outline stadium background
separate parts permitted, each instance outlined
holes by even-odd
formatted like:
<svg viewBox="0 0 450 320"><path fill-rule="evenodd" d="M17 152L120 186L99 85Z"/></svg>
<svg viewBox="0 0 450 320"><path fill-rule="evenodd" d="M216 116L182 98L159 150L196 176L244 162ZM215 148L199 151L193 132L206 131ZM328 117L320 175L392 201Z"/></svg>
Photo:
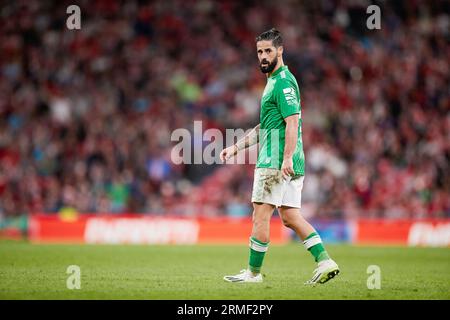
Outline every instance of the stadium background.
<svg viewBox="0 0 450 320"><path fill-rule="evenodd" d="M246 243L251 225L251 191L254 167L250 165L175 165L171 160L171 134L177 127L192 130L194 121L202 121L203 129L251 128L259 122L259 103L265 80L258 67L254 37L273 26L283 32L285 48L284 60L298 80L302 97L303 139L307 164L302 213L316 225L326 242L341 242L449 247L450 241L450 191L449 1L178 1L100 1L1 1L0 18L0 237L38 242L101 243L239 243ZM68 30L66 7L76 3L81 9L81 30ZM376 3L381 9L381 30L368 30L366 7ZM272 230L273 243L287 243L292 237L275 215ZM205 146L209 141L192 141Z"/></svg>
<svg viewBox="0 0 450 320"><path fill-rule="evenodd" d="M250 197L253 172L252 165L174 165L169 156L174 143L169 140L173 130L179 128L192 129L194 119L202 121L203 129L249 128L259 123L259 98L266 81L257 66L254 36L274 25L284 32L285 61L298 79L302 92L303 136L307 161L307 178L303 194L303 214L308 217L342 219L369 218L405 219L448 218L450 214L449 135L449 31L448 1L434 1L427 3L416 1L373 2L382 9L382 30L367 30L367 1L287 1L275 4L269 1L157 1L146 4L134 1L80 1L82 30L67 30L66 25L68 2L21 1L2 4L1 40L0 163L0 214L4 226L21 224L15 218L37 213L52 215L72 212L111 215L130 213L157 215L241 217L251 215Z"/></svg>

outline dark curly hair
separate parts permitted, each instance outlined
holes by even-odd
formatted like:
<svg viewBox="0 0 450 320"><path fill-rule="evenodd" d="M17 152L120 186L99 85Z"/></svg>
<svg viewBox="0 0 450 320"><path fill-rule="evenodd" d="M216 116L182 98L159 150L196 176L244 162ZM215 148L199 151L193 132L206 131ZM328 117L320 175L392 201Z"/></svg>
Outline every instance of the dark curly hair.
<svg viewBox="0 0 450 320"><path fill-rule="evenodd" d="M281 33L277 29L273 28L269 30L262 33L258 36L255 38L256 42L263 41L272 41L272 42L275 47L279 47L283 45L283 41Z"/></svg>

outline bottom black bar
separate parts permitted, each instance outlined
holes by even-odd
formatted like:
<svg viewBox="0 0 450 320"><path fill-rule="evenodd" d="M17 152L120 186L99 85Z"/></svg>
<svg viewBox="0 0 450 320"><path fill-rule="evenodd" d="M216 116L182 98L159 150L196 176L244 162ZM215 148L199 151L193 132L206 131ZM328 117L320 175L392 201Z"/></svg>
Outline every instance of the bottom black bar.
<svg viewBox="0 0 450 320"><path fill-rule="evenodd" d="M448 310L449 300L355 300L240 300L188 300L184 301L174 300L150 300L146 301L124 300L102 301L96 300L80 300L66 301L32 300L10 301L2 300L0 304L1 313L11 312L11 314L36 316L41 315L48 319L53 317L64 320L66 317L83 319L94 316L119 318L129 320L130 316L138 314L144 319L275 319L286 316L305 319L305 316L318 317L322 319L327 316L341 316L363 319L370 315L374 316L378 313L382 316L388 313L390 317L397 312L404 318L406 314L426 310L432 310L437 313L441 307L443 311Z"/></svg>

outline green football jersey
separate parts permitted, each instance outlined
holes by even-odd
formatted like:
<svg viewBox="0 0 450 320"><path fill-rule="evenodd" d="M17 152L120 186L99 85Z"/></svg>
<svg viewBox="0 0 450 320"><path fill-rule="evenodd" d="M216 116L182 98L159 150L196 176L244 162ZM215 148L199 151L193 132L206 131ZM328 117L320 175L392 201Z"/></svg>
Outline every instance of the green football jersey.
<svg viewBox="0 0 450 320"><path fill-rule="evenodd" d="M287 66L282 66L273 73L268 79L261 100L259 153L256 168L268 168L281 169L283 158L285 142L285 131L286 127L285 118L294 114L298 114L299 118L299 123L297 145L293 157L293 168L296 175L305 175L305 159L303 150L301 128L302 125L301 116L300 91L296 79L289 70Z"/></svg>

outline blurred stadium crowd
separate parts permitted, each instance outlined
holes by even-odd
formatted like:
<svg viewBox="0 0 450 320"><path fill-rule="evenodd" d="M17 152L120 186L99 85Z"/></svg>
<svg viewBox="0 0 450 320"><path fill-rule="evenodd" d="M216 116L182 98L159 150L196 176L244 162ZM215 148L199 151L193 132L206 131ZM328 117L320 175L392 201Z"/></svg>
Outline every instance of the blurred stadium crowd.
<svg viewBox="0 0 450 320"><path fill-rule="evenodd" d="M251 214L250 198L253 179L253 165L173 165L171 134L175 128L192 128L194 119L203 121L203 129L250 128L259 123L259 103L266 77L259 71L254 40L256 35L272 27L278 28L284 35L285 51L284 61L297 78L302 96L303 138L307 164L303 201L304 215L318 217L450 217L450 162L449 1L379 1L382 14L382 30L367 30L366 25L368 1L208 1L172 0L151 2L109 1L76 1L81 9L81 30L68 30L66 9L70 1L2 1L0 15L0 215L11 216L33 212L53 213L68 210L103 214L129 212L159 214L247 216Z"/></svg>

